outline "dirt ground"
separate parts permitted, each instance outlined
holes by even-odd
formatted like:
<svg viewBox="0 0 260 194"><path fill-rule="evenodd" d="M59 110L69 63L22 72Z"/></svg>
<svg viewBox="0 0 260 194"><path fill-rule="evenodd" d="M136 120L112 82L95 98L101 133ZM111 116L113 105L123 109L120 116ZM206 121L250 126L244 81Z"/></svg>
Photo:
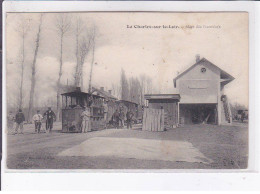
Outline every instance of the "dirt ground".
<svg viewBox="0 0 260 194"><path fill-rule="evenodd" d="M248 154L248 123L235 123L231 126L201 125L189 125L163 132L153 132L141 131L140 126L136 126L131 130L123 130L109 129L82 134L80 133L73 133L69 134L60 132L61 123L55 123L54 129L53 133L48 133L34 134L33 125L26 125L24 134L12 135L7 135L7 167L10 169L242 169L247 168ZM130 158L124 158L109 156L102 157L62 156L58 156L59 153L74 146L78 145L88 139L95 137L131 138L177 141L189 142L205 156L213 161L209 164L198 162L189 162L175 161L177 162L158 160L145 160ZM186 150L179 150L181 152Z"/></svg>

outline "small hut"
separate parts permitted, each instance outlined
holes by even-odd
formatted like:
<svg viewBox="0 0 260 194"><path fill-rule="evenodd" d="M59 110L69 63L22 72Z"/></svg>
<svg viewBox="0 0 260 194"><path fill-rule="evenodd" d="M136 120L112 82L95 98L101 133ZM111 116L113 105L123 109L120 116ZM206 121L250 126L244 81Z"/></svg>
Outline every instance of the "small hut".
<svg viewBox="0 0 260 194"><path fill-rule="evenodd" d="M145 98L148 102L148 109L163 109L164 111L164 128L168 129L173 128L178 126L178 103L180 100L180 95L178 94L148 94L144 96L146 97Z"/></svg>

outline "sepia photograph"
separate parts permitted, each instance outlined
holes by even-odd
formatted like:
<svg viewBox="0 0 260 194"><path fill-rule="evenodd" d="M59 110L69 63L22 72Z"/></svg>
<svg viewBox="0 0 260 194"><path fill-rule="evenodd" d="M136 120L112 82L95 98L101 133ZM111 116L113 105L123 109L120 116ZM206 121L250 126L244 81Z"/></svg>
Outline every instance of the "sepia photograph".
<svg viewBox="0 0 260 194"><path fill-rule="evenodd" d="M3 129L6 141L6 170L43 169L76 169L80 170L97 169L137 169L150 170L173 169L247 169L249 156L249 107L249 12L69 12L23 13L7 12L5 20L5 56L6 102L6 125Z"/></svg>

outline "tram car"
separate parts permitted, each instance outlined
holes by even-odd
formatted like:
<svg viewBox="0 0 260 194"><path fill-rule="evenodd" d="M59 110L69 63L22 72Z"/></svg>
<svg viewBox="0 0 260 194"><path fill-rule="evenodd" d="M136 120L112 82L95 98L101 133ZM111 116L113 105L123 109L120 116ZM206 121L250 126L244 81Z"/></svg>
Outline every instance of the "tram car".
<svg viewBox="0 0 260 194"><path fill-rule="evenodd" d="M132 110L130 111L133 112L134 116L134 122L137 123L141 123L142 121L143 110L142 106L136 103L130 101L122 100L118 100L117 102L118 106L117 104L119 110L122 109L123 109L125 114L126 114L128 110Z"/></svg>
<svg viewBox="0 0 260 194"><path fill-rule="evenodd" d="M91 94L89 93L81 92L79 88L73 92L69 92L61 94L62 96L62 132L81 132L81 122L82 124L81 114L86 106L90 108L91 118L91 129L92 131L101 130L105 128L104 113L104 98L100 96Z"/></svg>

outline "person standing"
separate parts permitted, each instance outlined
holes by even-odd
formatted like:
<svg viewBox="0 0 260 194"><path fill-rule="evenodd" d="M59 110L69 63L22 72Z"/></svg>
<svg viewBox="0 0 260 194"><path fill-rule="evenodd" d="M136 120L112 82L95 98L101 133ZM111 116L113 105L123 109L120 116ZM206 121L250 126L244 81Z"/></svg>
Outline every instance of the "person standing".
<svg viewBox="0 0 260 194"><path fill-rule="evenodd" d="M104 111L104 119L105 125L107 125L107 121L108 109L107 101L105 101L103 105Z"/></svg>
<svg viewBox="0 0 260 194"><path fill-rule="evenodd" d="M128 110L126 115L127 123L127 129L130 129L128 128L132 129L132 123L134 115L132 111L130 110Z"/></svg>
<svg viewBox="0 0 260 194"><path fill-rule="evenodd" d="M51 110L51 107L48 107L48 109L44 114L45 117L46 115L46 130L49 130L49 134L50 133L52 132L53 124L54 121L56 117L55 113Z"/></svg>
<svg viewBox="0 0 260 194"><path fill-rule="evenodd" d="M11 132L12 133L14 128L14 124L15 118L12 112L13 111L10 111L7 117L7 133Z"/></svg>
<svg viewBox="0 0 260 194"><path fill-rule="evenodd" d="M35 132L41 133L40 132L40 131L42 123L43 116L40 114L40 110L37 110L37 114L34 115L32 119L34 121L35 127ZM46 133L46 128L45 131Z"/></svg>
<svg viewBox="0 0 260 194"><path fill-rule="evenodd" d="M241 116L241 121L243 124L245 117L245 111L242 111Z"/></svg>
<svg viewBox="0 0 260 194"><path fill-rule="evenodd" d="M113 123L116 129L118 129L119 125L119 112L117 108L112 117L113 121Z"/></svg>
<svg viewBox="0 0 260 194"><path fill-rule="evenodd" d="M90 132L91 130L91 116L89 108L85 107L84 111L81 113L82 122L81 127L82 133Z"/></svg>
<svg viewBox="0 0 260 194"><path fill-rule="evenodd" d="M23 133L23 126L25 119L24 115L21 109L19 109L17 115L16 113L15 120L16 124L15 133L13 134L17 134L18 133L18 129L19 127L22 135Z"/></svg>
<svg viewBox="0 0 260 194"><path fill-rule="evenodd" d="M124 109L120 109L119 118L120 123L120 127L124 128L124 126L125 114L123 110Z"/></svg>

